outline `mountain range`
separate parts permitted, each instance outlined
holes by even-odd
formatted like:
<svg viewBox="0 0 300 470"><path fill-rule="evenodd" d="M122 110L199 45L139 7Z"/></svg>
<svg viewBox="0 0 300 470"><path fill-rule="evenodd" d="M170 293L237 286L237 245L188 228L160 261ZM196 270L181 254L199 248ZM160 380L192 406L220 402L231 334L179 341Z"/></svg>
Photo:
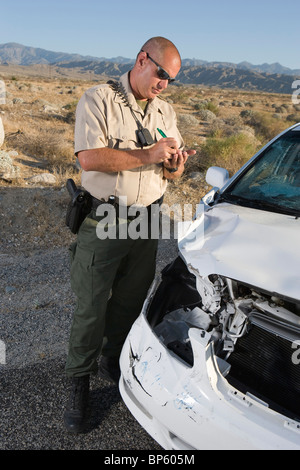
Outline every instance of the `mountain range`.
<svg viewBox="0 0 300 470"><path fill-rule="evenodd" d="M300 77L300 69L291 69L278 63L255 65L245 61L237 64L229 62L211 62L198 59L183 59L181 69L177 77L178 82L185 84L200 84L208 86L216 86L230 88L237 88L260 91L292 94L292 82ZM44 49L26 46L16 43L0 44L0 65L12 65L31 66L37 64L53 65L60 68L74 68L84 71L91 71L98 75L104 75L105 77L116 78L131 68L135 59L120 57L108 58L102 57L84 56L77 54L49 51Z"/></svg>

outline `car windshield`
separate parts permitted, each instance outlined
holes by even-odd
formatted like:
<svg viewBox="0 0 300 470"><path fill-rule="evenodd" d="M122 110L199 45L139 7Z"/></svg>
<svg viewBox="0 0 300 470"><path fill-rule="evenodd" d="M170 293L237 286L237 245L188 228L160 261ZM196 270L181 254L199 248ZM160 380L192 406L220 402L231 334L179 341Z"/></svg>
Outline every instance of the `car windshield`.
<svg viewBox="0 0 300 470"><path fill-rule="evenodd" d="M220 196L218 202L227 201L232 203L254 207L267 210L300 216L300 131L292 130L287 133L272 143L252 165Z"/></svg>

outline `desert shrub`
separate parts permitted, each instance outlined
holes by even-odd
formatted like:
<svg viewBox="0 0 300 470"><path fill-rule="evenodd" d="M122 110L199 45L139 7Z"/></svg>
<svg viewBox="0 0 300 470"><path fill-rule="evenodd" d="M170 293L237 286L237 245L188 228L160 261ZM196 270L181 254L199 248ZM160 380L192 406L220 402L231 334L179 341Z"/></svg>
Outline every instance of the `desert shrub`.
<svg viewBox="0 0 300 470"><path fill-rule="evenodd" d="M171 95L173 96L171 97L174 103L179 104L185 104L189 99L189 93L183 90L182 92L178 92Z"/></svg>
<svg viewBox="0 0 300 470"><path fill-rule="evenodd" d="M275 113L282 113L286 112L286 108L283 106L275 106Z"/></svg>
<svg viewBox="0 0 300 470"><path fill-rule="evenodd" d="M253 110L246 109L246 110L241 111L240 116L240 117L244 119L248 119L252 117L254 113L253 114Z"/></svg>
<svg viewBox="0 0 300 470"><path fill-rule="evenodd" d="M178 114L178 123L179 127L183 127L183 128L187 127L188 128L191 126L197 126L199 125L199 121L198 120L194 115L188 114Z"/></svg>
<svg viewBox="0 0 300 470"><path fill-rule="evenodd" d="M205 121L206 122L211 122L215 120L216 119L216 115L211 111L207 109L201 109L197 114L201 120Z"/></svg>
<svg viewBox="0 0 300 470"><path fill-rule="evenodd" d="M215 119L211 124L207 136L209 137L219 138L231 136L233 132L233 126L230 126L232 125L226 123L224 119Z"/></svg>
<svg viewBox="0 0 300 470"><path fill-rule="evenodd" d="M203 100L199 102L198 101L195 105L194 103L194 109L197 111L207 110L211 112L215 115L217 116L219 112L219 106L215 103L211 101Z"/></svg>
<svg viewBox="0 0 300 470"><path fill-rule="evenodd" d="M300 113L293 113L295 114L291 114L287 116L287 120L291 125L300 122Z"/></svg>
<svg viewBox="0 0 300 470"><path fill-rule="evenodd" d="M209 137L201 149L201 171L205 170L210 166L218 166L225 167L229 172L231 176L233 174L254 155L258 148L258 142L250 135L242 133L221 138Z"/></svg>
<svg viewBox="0 0 300 470"><path fill-rule="evenodd" d="M69 142L64 135L64 131L60 131L55 128L42 128L31 129L29 134L22 132L18 132L7 136L7 141L10 146L16 150L27 155L32 156L44 162L46 167L51 168L68 168L74 163L73 144Z"/></svg>
<svg viewBox="0 0 300 470"><path fill-rule="evenodd" d="M284 130L287 126L286 122L278 119L270 114L268 113L254 112L248 117L246 117L244 122L248 125L254 128L257 138L263 143L267 142L273 138L278 134Z"/></svg>
<svg viewBox="0 0 300 470"><path fill-rule="evenodd" d="M248 135L251 140L256 140L254 130L252 127L244 125L231 125L227 123L223 120L215 120L210 127L210 131L208 133L208 137L222 139L220 138L225 138L242 134Z"/></svg>
<svg viewBox="0 0 300 470"><path fill-rule="evenodd" d="M229 116L221 118L223 119L218 118L211 122L207 135L210 137L220 138L225 137L229 137L230 135L234 135L239 133L243 130L251 131L253 129L248 127L250 126L245 126L243 119L239 116L235 115L229 115ZM253 132L254 135L254 129Z"/></svg>
<svg viewBox="0 0 300 470"><path fill-rule="evenodd" d="M75 122L75 114L78 101L73 101L73 102L68 104L63 107L63 109L67 111L65 118L64 117L66 123L70 124L74 124Z"/></svg>

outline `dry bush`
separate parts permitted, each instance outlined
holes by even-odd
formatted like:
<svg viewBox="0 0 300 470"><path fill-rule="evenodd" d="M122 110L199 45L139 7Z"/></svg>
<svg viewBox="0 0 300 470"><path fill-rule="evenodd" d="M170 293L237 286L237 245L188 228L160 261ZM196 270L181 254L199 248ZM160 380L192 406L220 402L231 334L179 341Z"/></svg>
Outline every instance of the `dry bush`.
<svg viewBox="0 0 300 470"><path fill-rule="evenodd" d="M44 162L46 167L49 169L56 169L58 168L68 170L74 163L73 144L69 142L65 135L65 131L54 128L40 127L11 134L7 136L7 143L13 148L26 155L34 157Z"/></svg>
<svg viewBox="0 0 300 470"><path fill-rule="evenodd" d="M241 129L245 129L242 119L238 116L230 116L222 119L219 118L214 120L211 124L208 132L208 136L217 138L228 137L231 135L235 135L241 131Z"/></svg>
<svg viewBox="0 0 300 470"><path fill-rule="evenodd" d="M63 107L64 110L67 110L67 113L64 119L68 124L75 124L75 117L76 109L78 102L78 100L71 102Z"/></svg>
<svg viewBox="0 0 300 470"><path fill-rule="evenodd" d="M283 120L279 119L268 113L258 112L253 112L250 116L245 118L245 123L250 126L254 128L256 136L262 143L266 143L273 138L278 134L287 128L287 122Z"/></svg>
<svg viewBox="0 0 300 470"><path fill-rule="evenodd" d="M189 89L182 87L183 88L179 91L178 87L176 91L172 93L171 98L174 104L179 104L183 105L187 103L188 102L190 98L190 94Z"/></svg>
<svg viewBox="0 0 300 470"><path fill-rule="evenodd" d="M201 158L199 161L199 169L202 171L211 166L218 166L225 167L229 172L231 176L245 163L254 155L258 148L258 142L252 136L245 133L240 133L227 137L218 138L214 137L208 137L201 149Z"/></svg>
<svg viewBox="0 0 300 470"><path fill-rule="evenodd" d="M194 104L194 109L197 111L207 110L211 112L217 116L219 113L219 105L212 101L203 100L199 102Z"/></svg>
<svg viewBox="0 0 300 470"><path fill-rule="evenodd" d="M299 112L297 113L291 114L287 116L287 121L289 121L291 125L300 122L300 114Z"/></svg>

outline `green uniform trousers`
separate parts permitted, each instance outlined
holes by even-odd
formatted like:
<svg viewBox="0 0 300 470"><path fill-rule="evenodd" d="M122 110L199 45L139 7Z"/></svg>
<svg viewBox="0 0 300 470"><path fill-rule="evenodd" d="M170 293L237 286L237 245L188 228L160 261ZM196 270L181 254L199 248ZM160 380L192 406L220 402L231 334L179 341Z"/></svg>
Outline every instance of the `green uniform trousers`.
<svg viewBox="0 0 300 470"><path fill-rule="evenodd" d="M66 365L66 372L69 377L81 376L92 373L97 373L98 366L97 360L101 352L105 357L119 357L124 342L133 323L139 315L148 290L155 276L156 255L158 239L140 239L98 239L96 232L96 227L100 219L93 210L82 224L78 233L77 242L70 245L71 263L71 286L77 297L77 303L72 323L69 344L69 350ZM117 232L121 221L117 218L116 222ZM130 223L123 219L122 223Z"/></svg>

